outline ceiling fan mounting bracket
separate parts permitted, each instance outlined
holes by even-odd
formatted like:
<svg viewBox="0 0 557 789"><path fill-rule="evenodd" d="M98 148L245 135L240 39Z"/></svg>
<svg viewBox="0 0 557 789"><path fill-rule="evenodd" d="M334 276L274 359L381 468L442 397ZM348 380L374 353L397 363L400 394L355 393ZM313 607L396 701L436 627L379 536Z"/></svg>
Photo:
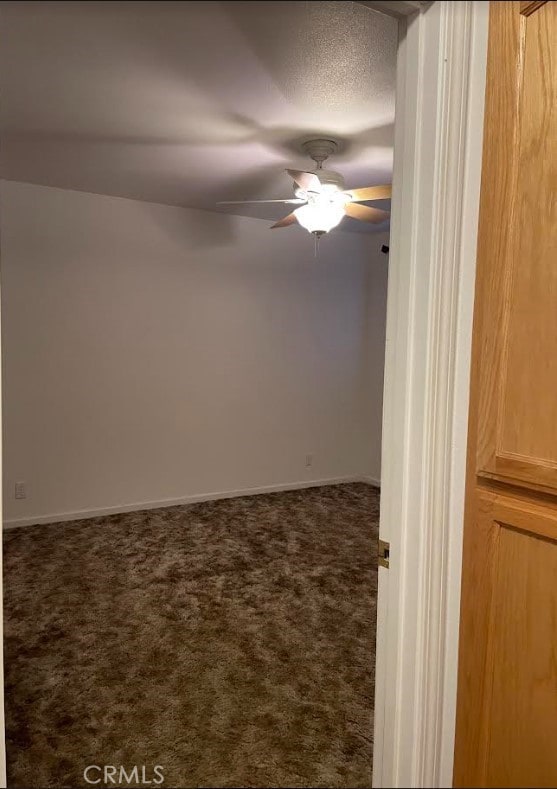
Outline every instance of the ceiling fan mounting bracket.
<svg viewBox="0 0 557 789"><path fill-rule="evenodd" d="M338 150L338 144L335 140L319 138L310 140L303 143L302 147L305 153L316 162L318 168L321 168L324 161Z"/></svg>

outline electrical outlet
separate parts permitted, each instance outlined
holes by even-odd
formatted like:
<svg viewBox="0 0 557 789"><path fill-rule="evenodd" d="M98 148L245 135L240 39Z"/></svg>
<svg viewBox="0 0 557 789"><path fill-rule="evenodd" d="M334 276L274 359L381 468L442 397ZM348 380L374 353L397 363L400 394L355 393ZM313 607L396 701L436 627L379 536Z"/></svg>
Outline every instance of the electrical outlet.
<svg viewBox="0 0 557 789"><path fill-rule="evenodd" d="M25 482L15 482L15 499L26 499L27 495L26 484Z"/></svg>
<svg viewBox="0 0 557 789"><path fill-rule="evenodd" d="M312 465L313 459L313 455L311 454L307 454L305 464L307 468L311 467Z"/></svg>

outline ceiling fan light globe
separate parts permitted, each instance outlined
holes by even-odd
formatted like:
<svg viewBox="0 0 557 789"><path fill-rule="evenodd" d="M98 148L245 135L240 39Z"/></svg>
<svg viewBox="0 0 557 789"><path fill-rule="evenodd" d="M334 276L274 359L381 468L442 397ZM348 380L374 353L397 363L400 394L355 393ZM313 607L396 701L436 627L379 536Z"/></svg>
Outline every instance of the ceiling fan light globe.
<svg viewBox="0 0 557 789"><path fill-rule="evenodd" d="M327 202L325 203L309 203L295 210L294 213L299 224L311 233L326 233L338 225L345 215L343 204Z"/></svg>

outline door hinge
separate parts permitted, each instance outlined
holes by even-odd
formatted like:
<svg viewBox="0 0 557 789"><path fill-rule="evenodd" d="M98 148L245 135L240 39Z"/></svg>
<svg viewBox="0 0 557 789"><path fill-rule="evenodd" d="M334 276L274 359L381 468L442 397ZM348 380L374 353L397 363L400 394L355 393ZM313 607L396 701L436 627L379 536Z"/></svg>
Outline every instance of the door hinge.
<svg viewBox="0 0 557 789"><path fill-rule="evenodd" d="M384 540L379 539L378 544L378 562L379 566L389 569L390 543Z"/></svg>

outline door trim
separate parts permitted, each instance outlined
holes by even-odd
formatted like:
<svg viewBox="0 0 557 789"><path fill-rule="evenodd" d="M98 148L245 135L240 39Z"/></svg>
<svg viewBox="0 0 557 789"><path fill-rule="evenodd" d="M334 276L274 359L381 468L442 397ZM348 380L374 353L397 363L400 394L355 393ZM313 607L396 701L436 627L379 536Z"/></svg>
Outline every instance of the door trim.
<svg viewBox="0 0 557 789"><path fill-rule="evenodd" d="M452 786L455 715L468 397L483 124L488 3L437 1L401 23L397 76L397 103L388 296L382 463L381 537L391 543L390 569L379 569L374 768L373 787L420 786Z"/></svg>
<svg viewBox="0 0 557 789"><path fill-rule="evenodd" d="M0 787L5 788L7 784L5 730L4 684L4 651L3 616L0 616ZM0 485L0 601L3 601L3 547L2 540L3 522L2 513L3 509L2 488ZM2 477L2 455L3 451L2 442L2 436L0 433L0 480ZM0 397L0 425L2 422L2 398ZM1 365L0 366L0 395L1 395L2 384ZM0 607L3 613L3 607L0 602ZM1 338L0 336L0 350L1 348Z"/></svg>

